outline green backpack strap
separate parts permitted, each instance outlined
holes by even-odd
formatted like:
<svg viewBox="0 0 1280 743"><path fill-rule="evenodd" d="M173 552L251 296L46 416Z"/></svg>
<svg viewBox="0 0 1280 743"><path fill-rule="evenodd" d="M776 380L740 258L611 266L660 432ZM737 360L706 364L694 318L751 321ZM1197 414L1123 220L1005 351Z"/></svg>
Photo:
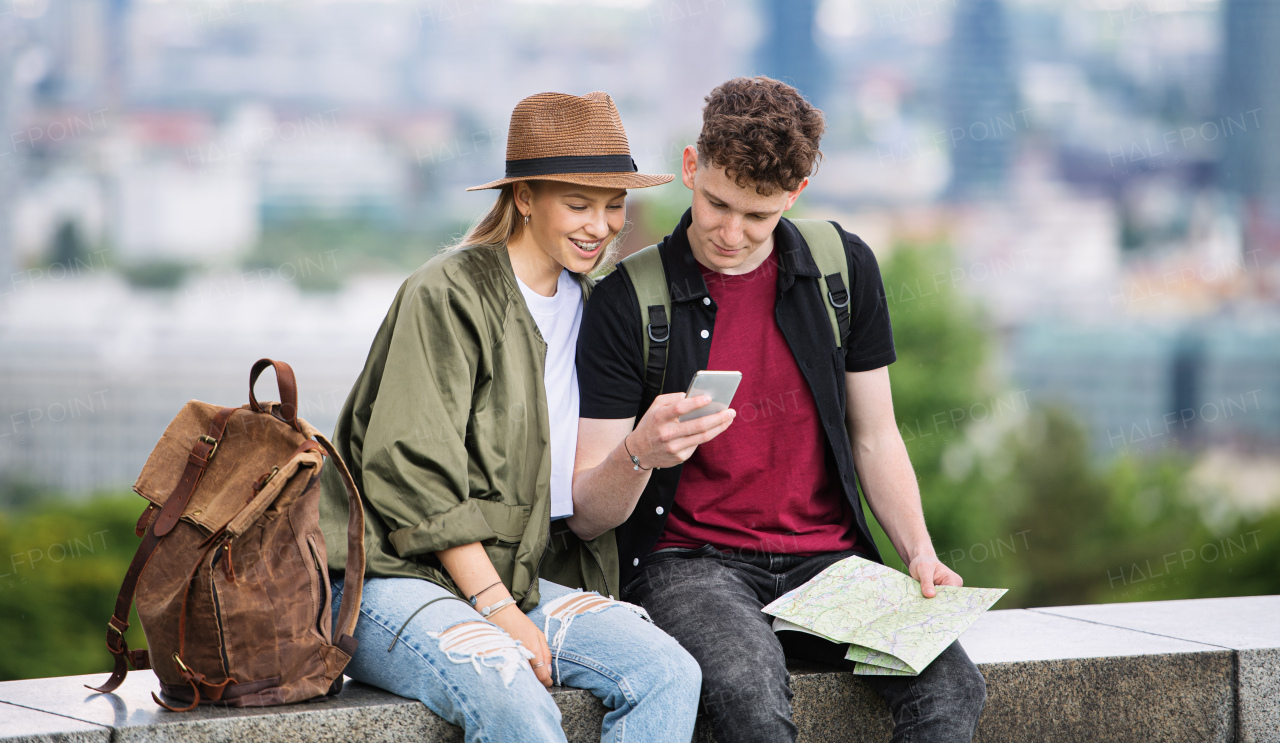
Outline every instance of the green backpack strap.
<svg viewBox="0 0 1280 743"><path fill-rule="evenodd" d="M844 241L837 228L830 222L819 220L791 220L792 224L798 229L808 246L821 274L827 309L837 346L843 349L846 345L850 329L848 265Z"/></svg>
<svg viewBox="0 0 1280 743"><path fill-rule="evenodd" d="M671 301L665 271L657 245L651 245L622 260L619 265L625 269L635 290L642 318L642 336L645 367L645 402L650 401L661 393L665 375L670 334ZM848 267L843 237L832 223L820 220L792 220L807 244L822 276L822 281L828 314L837 346L843 348L847 340L850 327L848 280Z"/></svg>
<svg viewBox="0 0 1280 743"><path fill-rule="evenodd" d="M670 329L671 302L665 272L657 245L651 245L622 260L619 265L627 272L636 293L642 317L642 335L645 366L644 400L649 401L661 393L666 367Z"/></svg>

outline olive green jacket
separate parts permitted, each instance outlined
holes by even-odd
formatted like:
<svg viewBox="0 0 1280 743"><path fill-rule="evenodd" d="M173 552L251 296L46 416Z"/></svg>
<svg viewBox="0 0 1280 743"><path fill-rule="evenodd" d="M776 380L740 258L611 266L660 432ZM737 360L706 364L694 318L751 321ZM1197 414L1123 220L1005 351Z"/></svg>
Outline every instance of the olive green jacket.
<svg viewBox="0 0 1280 743"><path fill-rule="evenodd" d="M584 544L558 521L554 540L550 528L550 435L543 375L546 345L517 285L505 248L470 247L438 255L413 273L402 286L375 337L364 368L343 405L332 442L349 467L365 503L367 577L412 577L428 579L462 596L435 556L436 551L480 541L514 598L526 612L538 605L537 577L610 595L618 594L618 560L613 531ZM346 557L347 495L333 467L323 468L321 518L331 571L342 571Z"/></svg>

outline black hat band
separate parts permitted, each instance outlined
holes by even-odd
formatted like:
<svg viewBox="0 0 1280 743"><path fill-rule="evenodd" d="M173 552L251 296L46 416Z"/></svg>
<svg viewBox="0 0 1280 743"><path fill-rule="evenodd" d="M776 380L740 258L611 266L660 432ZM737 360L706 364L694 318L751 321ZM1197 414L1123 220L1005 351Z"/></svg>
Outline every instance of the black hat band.
<svg viewBox="0 0 1280 743"><path fill-rule="evenodd" d="M511 160L507 160L505 178L519 178L542 175L578 173L613 173L638 171L638 167L630 155L575 156L561 156Z"/></svg>

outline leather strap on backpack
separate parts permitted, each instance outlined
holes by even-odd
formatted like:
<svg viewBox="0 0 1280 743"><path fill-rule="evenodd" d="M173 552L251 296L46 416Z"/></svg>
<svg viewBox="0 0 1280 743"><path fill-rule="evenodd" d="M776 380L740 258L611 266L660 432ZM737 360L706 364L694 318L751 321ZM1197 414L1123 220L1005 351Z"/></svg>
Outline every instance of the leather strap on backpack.
<svg viewBox="0 0 1280 743"><path fill-rule="evenodd" d="M133 602L139 578L162 539L177 523L209 464L215 455L228 421L237 408L222 408L213 418L208 433L198 438L189 454L188 463L177 485L146 532L143 542L135 554L127 571L117 598L114 611L108 622L106 644L116 663L110 678L100 687L86 687L101 693L108 693L119 687L126 677L130 666L137 670L151 668L147 650L129 650L124 634L129 626L128 618Z"/></svg>
<svg viewBox="0 0 1280 743"><path fill-rule="evenodd" d="M261 413L267 412L258 402L254 393L254 387L259 376L268 367L274 367L276 374L280 398L279 417L296 430L302 432L298 422L297 388L295 375L291 367L285 362L264 358L255 362L251 369L249 389L250 407L254 412Z"/></svg>
<svg viewBox="0 0 1280 743"><path fill-rule="evenodd" d="M366 564L364 540L365 525L362 501L349 469L328 438L318 432L314 432L313 437L318 440L328 454L330 463L336 466L348 493L349 519L347 533L347 550L343 596L333 633L338 647L351 656L355 654L358 644L354 634L362 598L362 591Z"/></svg>

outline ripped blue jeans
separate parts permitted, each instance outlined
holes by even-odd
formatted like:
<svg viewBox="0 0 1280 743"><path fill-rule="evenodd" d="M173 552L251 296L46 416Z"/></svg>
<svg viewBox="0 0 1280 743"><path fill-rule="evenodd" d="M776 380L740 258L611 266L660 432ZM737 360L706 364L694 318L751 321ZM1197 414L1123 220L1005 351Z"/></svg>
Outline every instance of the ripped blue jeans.
<svg viewBox="0 0 1280 743"><path fill-rule="evenodd" d="M464 601L439 599L453 595L430 581L408 578L367 578L356 632L359 648L344 672L350 677L405 697L417 699L442 718L463 728L466 743L510 741L565 741L559 709L530 666L527 652L501 629L485 620ZM540 605L527 616L546 633L552 653L552 678L556 684L589 690L609 708L602 725L601 741L688 742L692 736L701 685L699 665L674 639L648 621L642 610L540 580ZM336 620L343 588L341 580L333 583L333 615Z"/></svg>

